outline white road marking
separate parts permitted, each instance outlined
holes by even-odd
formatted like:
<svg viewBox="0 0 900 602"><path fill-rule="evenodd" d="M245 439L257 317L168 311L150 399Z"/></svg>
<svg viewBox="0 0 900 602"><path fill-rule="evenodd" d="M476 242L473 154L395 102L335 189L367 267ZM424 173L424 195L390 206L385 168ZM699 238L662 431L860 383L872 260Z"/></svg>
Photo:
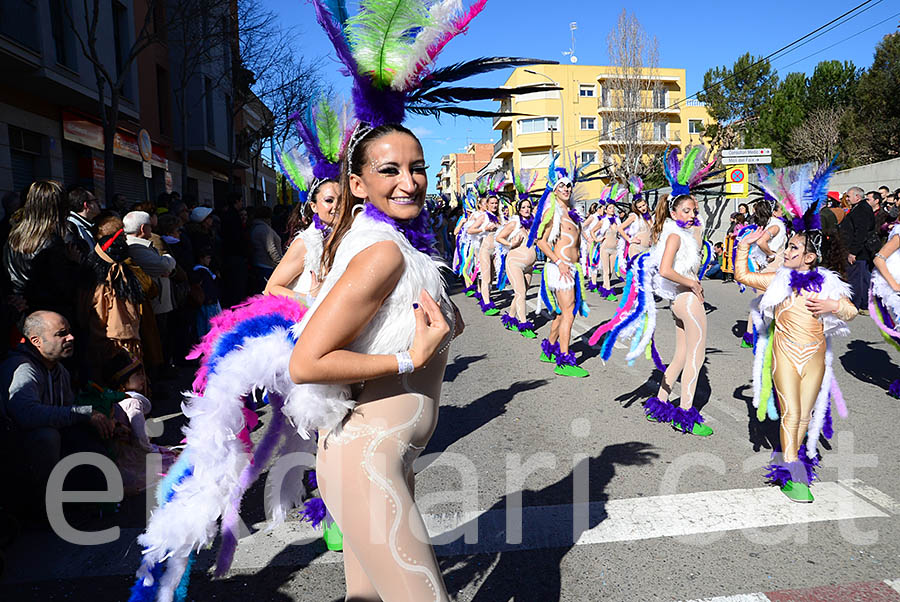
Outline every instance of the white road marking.
<svg viewBox="0 0 900 602"><path fill-rule="evenodd" d="M624 542L656 538L691 536L727 531L872 517L888 517L886 513L833 481L815 485L816 502L809 505L789 503L776 488L734 489L614 500L590 503L585 514L586 529L572 536L572 505L532 506L522 508L521 543L508 542L506 508L464 513L425 514L424 519L439 556L481 554ZM89 554L82 547L64 542L50 533L21 538L7 550L6 582L27 582L39 580L134 574L139 561L139 548L135 542L139 529L121 529L121 538ZM267 566L299 566L342 562L342 554L332 552L321 553L306 544L318 540L322 532L301 521L289 521L270 531L263 530L264 525L254 525L259 530L241 540L235 555L231 572L248 572ZM885 499L886 495L871 487L855 484L870 498ZM198 567L210 565L215 555L204 551ZM762 598L712 598L712 600L766 600ZM475 538L470 544L465 542L464 534L471 531ZM66 560L47 564L47 557Z"/></svg>
<svg viewBox="0 0 900 602"><path fill-rule="evenodd" d="M884 580L884 583L899 593L900 593L900 579L886 579L888 580Z"/></svg>
<svg viewBox="0 0 900 602"><path fill-rule="evenodd" d="M769 597L762 593L752 593L750 594L742 594L727 596L721 596L709 598L687 600L686 602L771 602Z"/></svg>
<svg viewBox="0 0 900 602"><path fill-rule="evenodd" d="M866 484L862 481L858 479L842 479L837 482L848 489L869 500L884 509L895 515L900 515L900 504L890 496L879 490Z"/></svg>

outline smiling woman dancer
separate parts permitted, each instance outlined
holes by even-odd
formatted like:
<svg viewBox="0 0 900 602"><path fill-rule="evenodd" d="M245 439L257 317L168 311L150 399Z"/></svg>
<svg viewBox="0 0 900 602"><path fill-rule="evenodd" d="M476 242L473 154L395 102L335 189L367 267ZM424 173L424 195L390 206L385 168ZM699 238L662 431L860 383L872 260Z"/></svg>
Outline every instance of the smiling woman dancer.
<svg viewBox="0 0 900 602"><path fill-rule="evenodd" d="M436 423L441 383L456 312L442 287L438 264L427 254L426 220L422 211L427 183L426 167L420 143L410 131L398 125L385 125L370 129L363 126L349 156L349 175L345 180L342 205L333 236L326 244L322 265L329 271L322 288L323 301L313 306L301 329L289 368L294 382L342 385L365 382L355 393L356 408L339 425L320 433L316 477L325 502L343 533L348 599L421 600L447 597L425 528L414 502L412 463L428 441ZM354 219L357 206L363 212Z"/></svg>
<svg viewBox="0 0 900 602"><path fill-rule="evenodd" d="M347 599L395 602L444 601L449 598L413 496L411 464L433 431L449 338L463 326L443 287L425 212L426 167L418 139L400 125L407 110L441 113L449 97L451 110L459 112L458 95L496 98L537 91L529 87L489 90L445 85L488 70L547 62L510 58L478 59L432 71L432 62L449 39L462 32L485 4L481 1L465 12L459 4L429 12L430 4L409 0L402 15L384 3L362 0L359 15L350 18L341 0L314 0L316 14L353 83L354 110L358 121L341 174L342 190L334 231L324 247L322 264L325 278L310 309L277 295L264 296L245 307L246 321L223 326L222 340L207 341L198 381L206 386L185 401L187 447L159 489L159 504L139 542L145 547L132 600L183 600L193 551L213 543L222 517L223 543L217 563L217 576L228 570L237 542L236 531L242 494L270 462L282 434L295 431L307 438L313 430L319 431L318 486L344 535ZM258 445L237 438L245 423L241 398L255 386L266 386L274 412ZM277 490L272 501L283 510Z"/></svg>
<svg viewBox="0 0 900 602"><path fill-rule="evenodd" d="M850 299L850 288L837 274L821 265L841 266L846 255L841 253L838 237L826 238L822 232L819 211L826 197L827 185L834 168L833 164L822 164L813 174L808 167L777 177L772 173L761 175L760 186L783 206L792 219L793 234L784 253L783 266L775 272L750 273L748 266L749 245L765 235L765 229L753 232L739 243L735 268L735 280L764 292L753 304L753 320L759 334L754 364L754 402L759 420L780 415L780 452L775 452L767 474L768 482L778 486L791 501L808 503L814 500L809 488L819 462L817 449L820 433L830 438L832 432L830 402L833 397L840 415L846 416L846 408L833 374L831 340L833 336L850 334L845 322L854 318L858 312Z"/></svg>
<svg viewBox="0 0 900 602"><path fill-rule="evenodd" d="M533 223L532 204L528 194L537 177L536 173L522 172L515 180L518 198L517 213L497 234L497 242L509 249L505 261L507 276L514 290L514 296L512 304L513 314L505 313L501 320L507 329L516 331L526 338L536 338L533 323L527 320L526 297L536 259L536 250L526 244L528 233Z"/></svg>

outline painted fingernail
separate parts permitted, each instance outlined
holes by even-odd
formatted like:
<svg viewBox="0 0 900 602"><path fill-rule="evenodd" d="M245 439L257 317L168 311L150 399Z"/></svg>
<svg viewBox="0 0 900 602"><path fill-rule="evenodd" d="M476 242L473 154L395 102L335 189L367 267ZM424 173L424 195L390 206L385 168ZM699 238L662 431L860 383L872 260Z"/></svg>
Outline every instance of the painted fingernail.
<svg viewBox="0 0 900 602"><path fill-rule="evenodd" d="M419 308L419 304L414 302L413 307L414 310Z"/></svg>

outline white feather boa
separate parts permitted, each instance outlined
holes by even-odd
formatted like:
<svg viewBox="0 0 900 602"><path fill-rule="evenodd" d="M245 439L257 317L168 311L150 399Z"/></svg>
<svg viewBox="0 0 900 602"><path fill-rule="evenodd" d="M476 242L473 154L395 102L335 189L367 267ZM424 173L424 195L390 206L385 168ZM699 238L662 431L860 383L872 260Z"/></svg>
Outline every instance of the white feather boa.
<svg viewBox="0 0 900 602"><path fill-rule="evenodd" d="M890 286L885 278L881 274L878 269L872 271L871 286L872 294L878 297L890 313L895 324L900 323L900 292L894 291ZM888 270L894 280L900 282L900 251L896 251L885 259L885 263ZM893 227L889 236L888 240L896 236L900 238L900 225Z"/></svg>
<svg viewBox="0 0 900 602"><path fill-rule="evenodd" d="M764 293L751 301L751 316L758 335L753 366L753 407L758 408L761 401L761 392L765 350L769 339L769 327L774 317L774 309L791 295L790 280L791 269L780 268ZM813 410L807 433L807 454L811 459L816 456L816 443L821 433L831 394L834 384L832 340L833 336L847 336L851 333L845 322L829 312L821 318L826 339L825 370ZM821 292L817 295L827 299L837 300L851 295L850 287L835 273L824 268L817 268L824 278Z"/></svg>
<svg viewBox="0 0 900 602"><path fill-rule="evenodd" d="M212 543L217 531L217 521L224 513L238 484L241 473L249 465L250 457L237 435L244 427L243 404L222 402L239 399L250 393L255 386L273 391L286 391L295 387L290 378L287 367L293 346L286 329L279 327L266 336L246 340L243 346L223 356L209 380L202 396L187 392L181 408L189 421L184 430L194 474L176 487L177 495L172 501L154 510L146 530L138 539L144 550L145 563L141 567L146 570L169 557L185 558L193 551Z"/></svg>
<svg viewBox="0 0 900 602"><path fill-rule="evenodd" d="M680 291L676 284L660 275L658 271L665 249L666 243L670 235L677 235L680 239L680 244L673 262L673 268L675 272L688 278L696 278L701 262L700 244L692 229L678 227L674 219L668 218L664 224L657 242L650 250L650 263L653 273L652 282L654 291L661 297L671 300L675 298Z"/></svg>

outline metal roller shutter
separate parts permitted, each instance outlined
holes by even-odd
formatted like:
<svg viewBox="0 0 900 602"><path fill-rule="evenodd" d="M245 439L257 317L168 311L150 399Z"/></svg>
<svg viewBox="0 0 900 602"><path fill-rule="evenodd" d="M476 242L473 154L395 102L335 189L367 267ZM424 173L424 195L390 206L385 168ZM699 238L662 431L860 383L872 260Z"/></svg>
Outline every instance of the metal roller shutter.
<svg viewBox="0 0 900 602"><path fill-rule="evenodd" d="M16 150L10 150L11 165L13 178L13 190L22 192L27 190L27 189L35 179L35 157L31 154Z"/></svg>
<svg viewBox="0 0 900 602"><path fill-rule="evenodd" d="M143 175L142 165L138 162L120 157L116 157L114 167L115 173L114 180L116 193L125 195L127 202L132 204L146 201L146 184Z"/></svg>

